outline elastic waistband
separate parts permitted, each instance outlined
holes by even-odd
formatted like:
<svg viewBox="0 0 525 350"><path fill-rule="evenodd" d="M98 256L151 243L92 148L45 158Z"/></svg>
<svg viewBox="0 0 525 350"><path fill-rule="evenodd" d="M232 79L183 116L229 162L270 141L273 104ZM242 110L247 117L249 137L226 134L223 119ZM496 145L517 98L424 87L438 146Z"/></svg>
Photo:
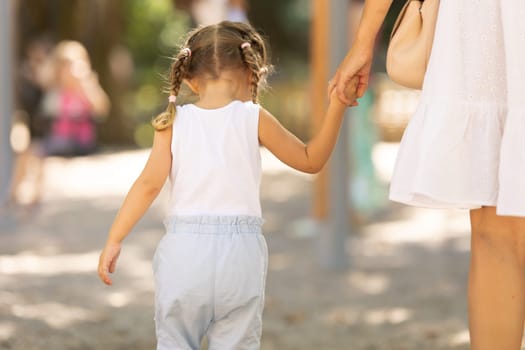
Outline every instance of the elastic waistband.
<svg viewBox="0 0 525 350"><path fill-rule="evenodd" d="M172 234L188 233L199 234L258 234L262 233L262 226L264 221L261 217L247 216L170 216L165 219L164 223L167 233Z"/></svg>

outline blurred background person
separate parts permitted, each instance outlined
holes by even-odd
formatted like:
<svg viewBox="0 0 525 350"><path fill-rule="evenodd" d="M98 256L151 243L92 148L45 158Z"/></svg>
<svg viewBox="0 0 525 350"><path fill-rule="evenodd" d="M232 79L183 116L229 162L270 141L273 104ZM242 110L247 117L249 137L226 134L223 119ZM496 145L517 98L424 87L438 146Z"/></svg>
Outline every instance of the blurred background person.
<svg viewBox="0 0 525 350"><path fill-rule="evenodd" d="M62 41L55 48L49 40L39 39L29 45L27 63L22 65L18 90L19 99L30 133L31 145L21 152L16 162L11 189L11 203L23 203L32 207L40 202L43 190L45 158L49 156L63 156L67 157L87 155L94 152L97 147L97 135L96 124L104 119L109 111L110 105L109 98L99 84L97 75L92 69L88 53L83 45L75 41ZM28 182L24 192L24 181Z"/></svg>
<svg viewBox="0 0 525 350"><path fill-rule="evenodd" d="M97 75L92 69L88 53L84 46L76 41L63 41L58 44L53 53L52 61L54 73L54 83L46 93L43 103L43 113L51 119L50 131L43 145L43 151L45 155L73 156L86 155L94 152L97 146L96 135L96 122L100 121L107 116L110 106L109 98L99 84Z"/></svg>
<svg viewBox="0 0 525 350"><path fill-rule="evenodd" d="M241 22L247 23L248 21L247 13L248 9L248 5L246 0L228 0L228 6L226 20Z"/></svg>
<svg viewBox="0 0 525 350"><path fill-rule="evenodd" d="M23 202L20 197L20 187L23 181L32 178L34 183L34 187L38 187L42 164L41 152L42 142L49 130L49 124L42 115L42 101L51 75L49 61L54 45L49 37L43 36L33 39L27 46L25 58L20 65L16 79L16 99L17 111L15 119L15 123L11 137L16 155L13 177L10 192L9 204L14 205ZM30 169L36 169L37 176L27 176ZM29 199L28 203L34 203L37 198Z"/></svg>

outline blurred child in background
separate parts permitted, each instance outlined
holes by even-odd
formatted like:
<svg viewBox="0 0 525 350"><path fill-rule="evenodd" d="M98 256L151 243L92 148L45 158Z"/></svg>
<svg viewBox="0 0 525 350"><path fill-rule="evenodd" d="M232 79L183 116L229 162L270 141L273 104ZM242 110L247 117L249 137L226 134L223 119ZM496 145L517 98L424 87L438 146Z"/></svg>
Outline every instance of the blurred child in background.
<svg viewBox="0 0 525 350"><path fill-rule="evenodd" d="M41 199L45 156L71 156L86 155L96 150L96 122L106 116L110 107L109 99L100 85L96 73L92 70L88 52L81 43L74 41L62 41L54 48L48 40L37 40L28 46L27 55L27 62L23 64L18 85L20 104L30 132L31 146L21 150L16 163L11 190L11 203L19 203L20 187L24 180L32 179L32 195L23 201L31 206L38 204Z"/></svg>
<svg viewBox="0 0 525 350"><path fill-rule="evenodd" d="M96 121L100 120L108 114L110 106L109 99L99 83L97 75L92 69L88 53L84 46L80 43L75 41L62 41L56 47L53 54L53 65L55 76L55 82L44 98L43 111L51 120L50 132L44 143L43 152L47 155L74 156L91 154L96 148Z"/></svg>
<svg viewBox="0 0 525 350"><path fill-rule="evenodd" d="M11 138L16 155L9 200L11 205L20 204L33 204L39 201L42 164L42 153L41 149L43 140L49 131L49 122L42 116L42 101L52 76L50 59L54 46L50 38L43 36L31 41L27 47L25 58L20 65L16 81L16 94L17 108ZM21 184L29 179L33 180L34 193L32 198L21 198ZM30 170L34 170L33 176L29 176Z"/></svg>

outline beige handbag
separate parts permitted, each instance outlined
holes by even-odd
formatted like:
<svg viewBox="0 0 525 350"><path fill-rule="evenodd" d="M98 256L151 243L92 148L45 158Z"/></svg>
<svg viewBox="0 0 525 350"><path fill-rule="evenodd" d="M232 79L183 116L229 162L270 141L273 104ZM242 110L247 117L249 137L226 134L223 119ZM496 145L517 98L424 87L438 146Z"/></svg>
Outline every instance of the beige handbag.
<svg viewBox="0 0 525 350"><path fill-rule="evenodd" d="M436 23L439 7L439 0L426 0L422 1L412 0L408 0L402 9L395 23L388 48L386 62L386 67L389 77L395 82L403 86L415 89L421 89L428 62L432 47Z"/></svg>

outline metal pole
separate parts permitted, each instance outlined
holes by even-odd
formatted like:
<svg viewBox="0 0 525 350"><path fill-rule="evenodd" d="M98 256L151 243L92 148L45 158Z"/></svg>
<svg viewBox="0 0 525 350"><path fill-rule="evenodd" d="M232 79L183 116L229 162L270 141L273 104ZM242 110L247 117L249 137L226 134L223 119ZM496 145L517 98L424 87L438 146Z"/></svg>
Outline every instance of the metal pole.
<svg viewBox="0 0 525 350"><path fill-rule="evenodd" d="M10 180L12 172L12 152L10 142L11 121L13 108L13 82L11 72L12 72L13 42L13 17L14 13L12 0L0 1L0 98L0 205L4 204L7 200L9 192Z"/></svg>
<svg viewBox="0 0 525 350"><path fill-rule="evenodd" d="M331 157L329 168L329 186L328 219L320 236L321 260L322 267L332 270L344 270L348 265L348 260L346 252L346 241L351 230L349 216L349 175L348 133L348 110L334 151ZM347 53L348 47L348 12L349 0L329 0L329 39L330 43L329 56L330 77L333 75Z"/></svg>

